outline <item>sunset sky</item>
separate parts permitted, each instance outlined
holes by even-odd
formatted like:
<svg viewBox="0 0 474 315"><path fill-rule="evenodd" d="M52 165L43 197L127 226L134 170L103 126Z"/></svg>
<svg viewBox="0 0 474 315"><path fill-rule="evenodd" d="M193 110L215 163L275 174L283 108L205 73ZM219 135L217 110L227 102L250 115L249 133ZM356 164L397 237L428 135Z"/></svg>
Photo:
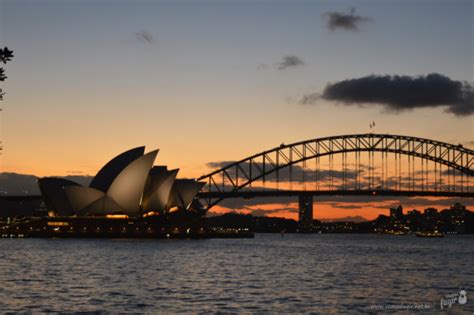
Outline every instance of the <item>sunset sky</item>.
<svg viewBox="0 0 474 315"><path fill-rule="evenodd" d="M375 132L419 136L474 148L474 56L474 2L469 0L397 1L380 0L352 1L92 1L0 0L0 46L14 50L14 59L5 66L8 79L1 85L6 94L2 103L1 139L3 143L0 171L43 176L94 175L103 164L118 153L140 145L160 149L156 163L180 169L180 177L197 177L211 170L207 163L237 160L284 143L326 136L369 132L369 123L376 121ZM351 79L383 81L385 75L391 75L394 91L403 91L403 83L410 79L425 85L439 79L415 100L400 100L392 95L384 95L381 102L340 101L348 95L332 94L327 85ZM379 205L395 204L401 200L358 202L363 207L356 209L337 208L329 200L314 209L316 217L361 216L372 217L381 211ZM251 210L263 210L295 218L294 203L272 201L269 205L250 205ZM430 98L429 92L451 95L444 103ZM445 200L435 200L430 205L445 205ZM453 89L441 90L446 82ZM411 205L423 208L414 200Z"/></svg>

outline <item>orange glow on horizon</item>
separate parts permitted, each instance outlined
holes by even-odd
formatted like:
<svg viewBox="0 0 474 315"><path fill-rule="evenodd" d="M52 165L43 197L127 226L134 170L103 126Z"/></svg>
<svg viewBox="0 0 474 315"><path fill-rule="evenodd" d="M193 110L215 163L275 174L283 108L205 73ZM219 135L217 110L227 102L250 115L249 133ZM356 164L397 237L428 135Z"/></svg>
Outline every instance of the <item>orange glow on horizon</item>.
<svg viewBox="0 0 474 315"><path fill-rule="evenodd" d="M389 215L390 207L400 204L397 200L379 200L372 202L360 202L356 203L350 202L314 202L313 207L313 211L314 219L323 220L332 220L350 217L361 217L367 220L374 220L380 215ZM298 220L298 202L283 204L272 203L274 204L261 204L232 209L217 205L210 209L210 213L219 215L230 212L245 214L251 214L259 216L278 217L289 219ZM416 209L422 212L427 208L433 207L439 210L449 208L449 206L443 205L436 201L441 201L445 198L427 198L431 202L421 206L416 204L411 205L408 203L402 204L404 213Z"/></svg>

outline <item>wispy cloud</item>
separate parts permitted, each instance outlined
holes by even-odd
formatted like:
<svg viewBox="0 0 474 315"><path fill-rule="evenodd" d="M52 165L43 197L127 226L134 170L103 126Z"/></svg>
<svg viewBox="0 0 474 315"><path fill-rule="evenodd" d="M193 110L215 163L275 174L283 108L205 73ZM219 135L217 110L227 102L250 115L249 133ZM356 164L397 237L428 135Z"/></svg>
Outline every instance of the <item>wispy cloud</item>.
<svg viewBox="0 0 474 315"><path fill-rule="evenodd" d="M265 70L269 68L268 64L264 63L261 63L257 65L257 70L261 71Z"/></svg>
<svg viewBox="0 0 474 315"><path fill-rule="evenodd" d="M144 44L149 45L153 44L155 41L154 37L147 31L145 30L140 30L142 31L135 32L134 35L136 39Z"/></svg>
<svg viewBox="0 0 474 315"><path fill-rule="evenodd" d="M317 92L312 92L314 93L309 93L303 96L299 101L300 104L303 105L313 105L317 104L318 100L321 99L321 93Z"/></svg>
<svg viewBox="0 0 474 315"><path fill-rule="evenodd" d="M279 63L278 61L277 68L279 70L284 70L290 68L301 66L305 65L305 62L299 57L295 55L287 55L283 57L283 58Z"/></svg>
<svg viewBox="0 0 474 315"><path fill-rule="evenodd" d="M329 30L334 31L338 29L353 31L358 31L361 23L368 22L372 22L373 20L372 18L358 15L355 14L355 10L353 7L348 13L332 11L324 13L323 16L327 21L326 25Z"/></svg>

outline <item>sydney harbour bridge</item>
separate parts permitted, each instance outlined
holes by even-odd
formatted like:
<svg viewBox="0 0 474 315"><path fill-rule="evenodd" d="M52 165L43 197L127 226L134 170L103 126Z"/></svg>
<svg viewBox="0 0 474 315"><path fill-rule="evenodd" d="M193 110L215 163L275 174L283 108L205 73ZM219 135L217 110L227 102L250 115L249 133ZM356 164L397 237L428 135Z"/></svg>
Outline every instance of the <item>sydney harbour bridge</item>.
<svg viewBox="0 0 474 315"><path fill-rule="evenodd" d="M474 151L463 146L417 137L386 134L365 133L318 138L289 144L282 144L272 149L258 153L238 161L226 163L210 173L196 179L206 183L196 197L207 210L227 198L241 198L295 196L299 202L299 221L313 220L313 198L324 195L335 196L352 195L397 196L459 197L470 198L474 197ZM21 201L41 198L41 196L4 196L0 198Z"/></svg>
<svg viewBox="0 0 474 315"><path fill-rule="evenodd" d="M279 146L226 165L197 179L206 182L198 197L208 210L226 198L242 198L286 196L296 196L299 202L299 219L307 221L313 218L313 197L325 195L421 196L442 197L474 197L473 177L474 151L462 146L418 137L384 134L366 133L318 138Z"/></svg>

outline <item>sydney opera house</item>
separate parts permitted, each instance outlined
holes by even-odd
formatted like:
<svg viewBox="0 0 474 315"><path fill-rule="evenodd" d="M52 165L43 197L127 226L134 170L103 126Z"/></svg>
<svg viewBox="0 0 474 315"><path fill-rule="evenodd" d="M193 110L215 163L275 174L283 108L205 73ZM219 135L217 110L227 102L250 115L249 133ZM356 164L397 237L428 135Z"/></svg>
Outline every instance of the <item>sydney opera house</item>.
<svg viewBox="0 0 474 315"><path fill-rule="evenodd" d="M167 166L153 166L158 150L145 153L145 147L137 147L120 154L104 165L93 178L88 186L83 186L77 183L63 178L47 177L38 180L42 201L41 209L37 215L14 220L0 227L0 237L55 237L64 238L68 237L119 238L207 238L212 237L229 238L253 237L253 233L244 231L222 231L206 225L206 209L202 207L197 196L204 184L193 179L178 178L178 169L168 170Z"/></svg>
<svg viewBox="0 0 474 315"><path fill-rule="evenodd" d="M131 237L169 237L175 235L194 235L205 233L204 217L206 212L195 197L204 184L191 179L177 179L178 169L168 170L166 166L153 166L158 150L145 153L145 147L137 147L118 155L102 167L87 187L62 178L47 177L39 179L38 182L47 216L39 219L29 221L27 225L19 226L30 236L67 236L76 237L80 236Z"/></svg>
<svg viewBox="0 0 474 315"><path fill-rule="evenodd" d="M179 211L198 211L198 203L194 198L204 184L190 179L177 179L178 169L168 170L166 166L153 166L158 150L152 151L145 154L145 147L138 147L125 152L117 156L106 164L91 181L87 188L74 182L59 178L46 177L37 181L46 207L51 216L101 216L110 217L114 216L133 217L161 215Z"/></svg>

